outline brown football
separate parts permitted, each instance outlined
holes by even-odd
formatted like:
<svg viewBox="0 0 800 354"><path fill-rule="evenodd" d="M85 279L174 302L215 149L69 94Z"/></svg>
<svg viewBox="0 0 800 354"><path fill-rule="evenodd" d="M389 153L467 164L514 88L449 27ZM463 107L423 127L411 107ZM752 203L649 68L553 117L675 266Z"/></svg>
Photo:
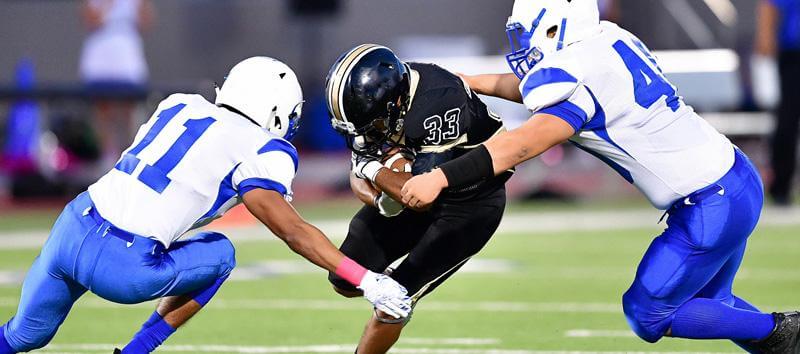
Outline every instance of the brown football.
<svg viewBox="0 0 800 354"><path fill-rule="evenodd" d="M401 153L397 153L391 156L384 160L384 166L395 172L411 172L411 160L406 159Z"/></svg>

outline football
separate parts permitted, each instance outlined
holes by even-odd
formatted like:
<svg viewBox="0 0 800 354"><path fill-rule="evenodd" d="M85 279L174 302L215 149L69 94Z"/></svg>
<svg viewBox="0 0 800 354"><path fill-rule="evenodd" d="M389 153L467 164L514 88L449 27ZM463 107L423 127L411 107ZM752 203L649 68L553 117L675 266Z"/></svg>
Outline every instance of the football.
<svg viewBox="0 0 800 354"><path fill-rule="evenodd" d="M395 172L411 172L411 165L412 161L406 158L406 156L402 153L395 153L384 160L384 166Z"/></svg>

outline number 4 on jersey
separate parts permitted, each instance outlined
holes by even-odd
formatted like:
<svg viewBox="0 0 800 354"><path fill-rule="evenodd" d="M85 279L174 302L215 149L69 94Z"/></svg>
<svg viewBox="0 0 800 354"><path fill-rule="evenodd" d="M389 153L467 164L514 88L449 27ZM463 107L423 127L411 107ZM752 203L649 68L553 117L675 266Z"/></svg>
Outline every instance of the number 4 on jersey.
<svg viewBox="0 0 800 354"><path fill-rule="evenodd" d="M635 101L642 107L648 109L663 97L666 96L666 103L674 113L679 109L681 104L680 100L676 94L675 88L666 81L662 74L657 72L638 55L637 55L631 47L621 40L619 40L613 46L622 59L633 78ZM649 58L649 53L643 53Z"/></svg>
<svg viewBox="0 0 800 354"><path fill-rule="evenodd" d="M189 119L183 125L187 128L176 140L163 156L152 165L145 165L138 177L139 181L158 193L162 193L171 181L167 176L177 165L181 161L188 151L200 137L216 120L210 117L200 119ZM186 105L178 104L159 113L153 125L142 140L125 154L114 168L130 175L134 172L140 161L137 155L150 145L153 141L166 126Z"/></svg>

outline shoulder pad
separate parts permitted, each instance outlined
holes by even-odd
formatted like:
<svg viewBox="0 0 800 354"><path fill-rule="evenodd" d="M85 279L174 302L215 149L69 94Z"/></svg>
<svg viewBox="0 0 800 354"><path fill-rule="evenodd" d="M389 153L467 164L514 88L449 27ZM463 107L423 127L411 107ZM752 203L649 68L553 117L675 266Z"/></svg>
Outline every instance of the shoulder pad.
<svg viewBox="0 0 800 354"><path fill-rule="evenodd" d="M288 141L278 137L274 137L268 141L265 145L260 148L257 152L259 155L262 154L275 151L279 151L285 153L291 157L294 163L295 171L299 168L299 162L298 153L295 147Z"/></svg>
<svg viewBox="0 0 800 354"><path fill-rule="evenodd" d="M196 106L207 105L215 107L217 106L208 101L202 96L198 94L175 93L170 95L166 98L160 102L159 106L173 106L180 103L192 106Z"/></svg>
<svg viewBox="0 0 800 354"><path fill-rule="evenodd" d="M542 68L531 72L524 78L520 84L520 89L524 103L529 110L534 112L546 107L556 104L570 97L580 85L579 80L564 69L552 67L554 68Z"/></svg>

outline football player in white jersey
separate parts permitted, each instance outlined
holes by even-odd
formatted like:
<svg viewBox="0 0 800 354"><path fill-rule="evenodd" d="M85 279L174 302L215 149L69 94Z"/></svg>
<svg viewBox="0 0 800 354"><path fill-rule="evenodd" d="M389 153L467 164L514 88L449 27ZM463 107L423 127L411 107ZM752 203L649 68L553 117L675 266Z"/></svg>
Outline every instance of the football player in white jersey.
<svg viewBox="0 0 800 354"><path fill-rule="evenodd" d="M130 304L161 298L157 309L120 353L149 353L205 305L217 291L235 266L234 247L224 235L214 232L201 232L185 240L178 240L188 231L206 224L240 202L294 251L326 270L334 272L363 290L365 297L377 308L398 318L408 316L410 301L404 288L386 276L370 272L339 252L319 230L302 219L288 202L292 195L291 184L298 166L297 151L288 141L296 131L302 104L302 92L294 72L284 64L268 57L252 57L233 67L213 104L198 95L175 94L162 101L150 120L142 126L131 147L125 151L113 170L68 204L56 222L40 254L26 275L17 314L0 329L0 354L24 352L44 347L54 335L75 301L88 290L109 301Z"/></svg>
<svg viewBox="0 0 800 354"><path fill-rule="evenodd" d="M659 69L657 62L642 42L633 35L610 22L600 22L596 0L517 0L507 26L512 52L506 57L514 73L465 77L476 92L523 103L534 115L519 128L497 136L460 158L445 163L428 174L414 177L403 188L403 201L417 207L431 203L443 188L454 188L499 174L520 163L539 155L554 145L567 141L606 162L643 193L655 207L669 213L666 230L652 242L638 268L635 280L622 299L624 312L633 331L644 340L654 343L664 336L698 339L730 339L753 353L797 353L800 316L797 312L766 314L733 294L732 283L743 256L747 240L758 221L763 203L763 186L757 170L743 153L684 103Z"/></svg>

